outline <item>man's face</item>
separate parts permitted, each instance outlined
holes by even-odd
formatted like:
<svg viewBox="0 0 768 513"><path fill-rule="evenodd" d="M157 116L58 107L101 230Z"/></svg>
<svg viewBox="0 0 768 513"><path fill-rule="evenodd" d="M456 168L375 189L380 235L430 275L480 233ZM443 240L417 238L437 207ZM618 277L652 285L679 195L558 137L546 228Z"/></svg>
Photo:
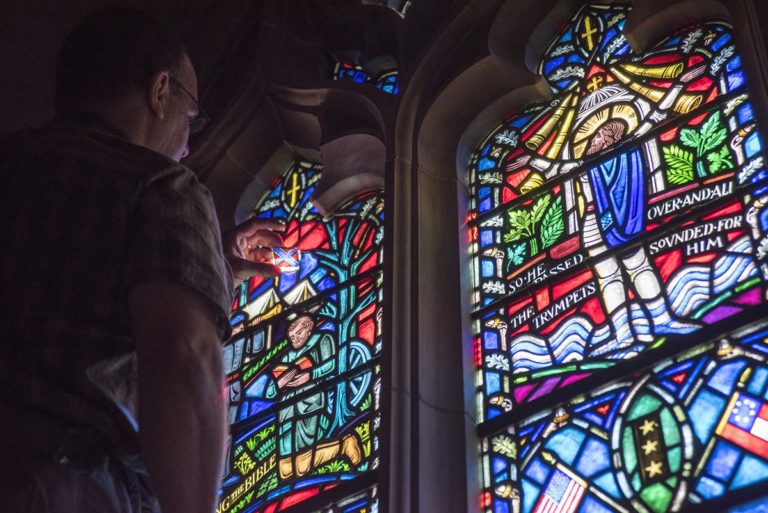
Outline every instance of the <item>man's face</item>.
<svg viewBox="0 0 768 513"><path fill-rule="evenodd" d="M619 123L615 121L610 121L598 129L591 140L589 149L587 151L587 156L598 152L614 144L621 136L623 132L623 126Z"/></svg>
<svg viewBox="0 0 768 513"><path fill-rule="evenodd" d="M590 146L587 152L587 155L591 155L600 151L609 145L608 141L605 136L606 136L606 127L604 126L599 128L597 132L594 135L591 141Z"/></svg>
<svg viewBox="0 0 768 513"><path fill-rule="evenodd" d="M312 320L309 316L302 316L292 322L288 329L288 336L292 346L294 349L298 349L304 346L310 335L314 324Z"/></svg>
<svg viewBox="0 0 768 513"><path fill-rule="evenodd" d="M177 162L188 155L189 123L198 115L198 108L192 98L177 86L172 83L171 88L172 93L169 99L166 116L163 122L163 131L160 143L160 152ZM198 91L196 74L190 60L185 54L179 67L172 75L194 98L198 98Z"/></svg>

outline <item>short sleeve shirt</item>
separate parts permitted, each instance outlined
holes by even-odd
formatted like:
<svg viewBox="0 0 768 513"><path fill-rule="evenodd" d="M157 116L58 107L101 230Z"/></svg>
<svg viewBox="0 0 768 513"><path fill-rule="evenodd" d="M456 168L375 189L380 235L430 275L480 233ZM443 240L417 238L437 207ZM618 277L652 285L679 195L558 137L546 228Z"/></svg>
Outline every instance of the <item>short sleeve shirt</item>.
<svg viewBox="0 0 768 513"><path fill-rule="evenodd" d="M124 355L136 349L130 328L127 299L131 287L145 280L164 279L186 286L205 298L225 340L229 333L227 314L232 296L232 274L223 256L219 227L210 193L188 168L155 152L133 144L98 123L58 121L38 130L5 136L0 142L0 212L5 240L0 246L0 333L0 400L21 402L76 422L109 423L112 413L85 377L85 370L95 362Z"/></svg>

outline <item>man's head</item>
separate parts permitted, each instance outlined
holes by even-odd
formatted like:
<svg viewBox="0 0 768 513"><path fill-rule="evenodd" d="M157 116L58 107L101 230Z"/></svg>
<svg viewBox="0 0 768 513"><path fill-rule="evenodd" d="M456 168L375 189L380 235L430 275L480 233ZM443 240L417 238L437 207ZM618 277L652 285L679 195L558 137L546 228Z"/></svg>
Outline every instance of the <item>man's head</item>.
<svg viewBox="0 0 768 513"><path fill-rule="evenodd" d="M620 140L623 136L625 129L625 125L617 120L611 120L598 128L590 140L590 144L586 154L591 155L611 146Z"/></svg>
<svg viewBox="0 0 768 513"><path fill-rule="evenodd" d="M304 315L294 320L288 327L288 337L291 343L291 345L294 349L298 349L304 346L308 339L314 326L314 323L310 316Z"/></svg>
<svg viewBox="0 0 768 513"><path fill-rule="evenodd" d="M188 153L189 121L197 115L197 78L182 42L169 27L138 11L127 9L108 9L91 14L78 23L67 38L60 52L56 72L55 108L58 114L95 113L101 115L121 129L136 143L178 160Z"/></svg>

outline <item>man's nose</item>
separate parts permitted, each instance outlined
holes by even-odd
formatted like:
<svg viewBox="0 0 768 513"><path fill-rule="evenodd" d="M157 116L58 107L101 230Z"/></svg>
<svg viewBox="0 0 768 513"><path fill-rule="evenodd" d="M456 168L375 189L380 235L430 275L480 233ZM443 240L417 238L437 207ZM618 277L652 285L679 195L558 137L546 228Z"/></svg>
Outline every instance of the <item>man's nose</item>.
<svg viewBox="0 0 768 513"><path fill-rule="evenodd" d="M186 145L182 153L181 157L182 159L188 156L189 152L189 145Z"/></svg>

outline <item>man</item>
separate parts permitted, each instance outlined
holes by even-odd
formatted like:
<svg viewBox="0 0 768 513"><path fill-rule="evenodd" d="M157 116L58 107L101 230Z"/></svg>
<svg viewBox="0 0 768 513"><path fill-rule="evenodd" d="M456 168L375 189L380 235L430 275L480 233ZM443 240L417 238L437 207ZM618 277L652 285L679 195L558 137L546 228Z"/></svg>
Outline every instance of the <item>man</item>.
<svg viewBox="0 0 768 513"><path fill-rule="evenodd" d="M282 482L295 477L302 477L340 455L345 455L353 465L359 464L363 457L359 441L352 432L340 437L333 437L326 431L333 413L327 409L329 391L320 389L315 393L308 394L297 402L281 408L278 413L279 431L279 476ZM336 343L329 333L312 333L316 322L308 315L301 315L290 323L287 332L291 347L279 357L280 363L272 367L271 373L274 379L266 388L266 398L279 399L287 393L308 390L320 380L336 371Z"/></svg>
<svg viewBox="0 0 768 513"><path fill-rule="evenodd" d="M210 513L213 509L221 472L226 425L220 344L229 334L227 315L232 289L232 274L239 279L254 273L271 276L278 271L266 262L270 247L281 244L276 225L253 221L226 235L223 246L210 195L189 169L177 162L187 154L190 127L200 124L196 74L181 42L167 28L138 12L114 9L89 16L72 31L61 50L57 67L56 119L44 128L4 137L0 143L0 212L5 228L5 241L0 248L0 438L0 512L108 512L149 511Z"/></svg>

